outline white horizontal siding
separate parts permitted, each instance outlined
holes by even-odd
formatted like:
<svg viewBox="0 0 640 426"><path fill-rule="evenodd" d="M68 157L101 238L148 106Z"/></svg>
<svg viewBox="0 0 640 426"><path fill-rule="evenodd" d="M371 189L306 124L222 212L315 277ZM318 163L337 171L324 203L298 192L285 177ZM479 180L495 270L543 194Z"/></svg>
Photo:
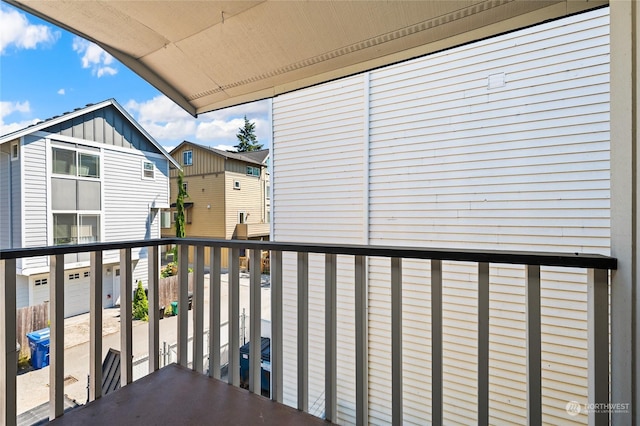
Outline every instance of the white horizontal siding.
<svg viewBox="0 0 640 426"><path fill-rule="evenodd" d="M22 156L21 165L23 169L21 175L23 180L20 192L22 196L22 211L24 215L21 219L23 224L22 229L22 242L16 246L25 247L39 247L48 245L47 222L48 218L47 201L47 147L45 139L25 136L20 155ZM22 260L23 269L30 268L48 267L47 257L35 257Z"/></svg>
<svg viewBox="0 0 640 426"><path fill-rule="evenodd" d="M364 126L362 121L365 114L363 76L358 76L278 97L274 105L274 147L272 156L277 159L274 168L272 188L277 203L272 204L272 219L276 241L341 242L362 242L364 237L363 215L364 211L363 177L364 165ZM311 255L309 267L309 341L313 345L309 358L309 408L314 414L321 415L324 411L324 369L318 367L324 364L324 257ZM297 310L296 257L284 254L284 323L285 403L295 406L297 402L296 314ZM338 384L338 418L343 424L354 421L355 394L354 390L355 374L353 367L354 339L353 316L338 319L338 374L341 379ZM342 259L338 261L341 271L338 277L338 310L352 313L354 304L353 281L353 259Z"/></svg>
<svg viewBox="0 0 640 426"><path fill-rule="evenodd" d="M371 72L368 115L356 109L363 102L361 76L328 83L273 99L274 139L274 240L355 244L362 243L427 247L610 253L609 18L605 8L478 42ZM543 267L542 278L543 423L586 422L586 415L568 418L564 407L569 400L586 402L586 272ZM526 379L524 266L490 266L490 423L526 423ZM443 262L444 377L445 424L473 424L477 422L477 264ZM405 261L403 268L404 424L423 424L431 419L430 262ZM390 276L388 260L372 259L369 265L369 423L382 424L390 422ZM338 374L340 423L353 423L353 376ZM319 260L311 262L310 303L318 314L324 305L323 267ZM321 325L310 327L310 375L323 371L322 340ZM295 281L285 287L285 324L296 323ZM287 366L295 365L295 329L285 325L285 353ZM342 328L352 331L353 303L345 301L339 309ZM342 296L352 296L353 273L339 268ZM287 401L295 404L295 371L287 368L285 383L292 386ZM339 366L348 372L354 355L339 349ZM364 158L368 158L368 195L362 199L366 181L360 179ZM295 259L285 257L285 277L295 277ZM505 86L488 88L489 77L504 74ZM365 152L363 129L368 121L369 151ZM368 205L369 223L363 225L362 205ZM343 268L353 263L345 258Z"/></svg>

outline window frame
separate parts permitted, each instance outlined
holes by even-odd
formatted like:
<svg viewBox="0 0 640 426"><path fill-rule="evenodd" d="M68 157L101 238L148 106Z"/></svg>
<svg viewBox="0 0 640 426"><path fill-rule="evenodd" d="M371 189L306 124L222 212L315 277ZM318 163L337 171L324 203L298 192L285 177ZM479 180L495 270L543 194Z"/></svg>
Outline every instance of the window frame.
<svg viewBox="0 0 640 426"><path fill-rule="evenodd" d="M11 161L14 161L19 160L20 156L20 146L18 142L15 142L11 144L10 151Z"/></svg>
<svg viewBox="0 0 640 426"><path fill-rule="evenodd" d="M143 160L142 163L141 171L142 175L142 179L149 180L155 180L155 172L156 168L155 165L156 164L151 161ZM146 168L149 165L151 165L151 169ZM152 175L147 175L148 172L152 173L150 174Z"/></svg>
<svg viewBox="0 0 640 426"><path fill-rule="evenodd" d="M191 150L185 150L187 151L183 151L183 165L186 166L192 166L193 164L193 151Z"/></svg>

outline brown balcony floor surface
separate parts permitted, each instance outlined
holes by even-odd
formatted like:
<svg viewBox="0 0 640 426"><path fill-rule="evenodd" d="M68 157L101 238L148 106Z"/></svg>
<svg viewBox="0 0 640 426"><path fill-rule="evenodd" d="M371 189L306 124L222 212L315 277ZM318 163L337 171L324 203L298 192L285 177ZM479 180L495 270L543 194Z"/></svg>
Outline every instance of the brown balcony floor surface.
<svg viewBox="0 0 640 426"><path fill-rule="evenodd" d="M323 420L225 383L177 365L171 364L137 381L87 405L69 412L51 422L55 425L119 425L304 425L325 425L330 424Z"/></svg>

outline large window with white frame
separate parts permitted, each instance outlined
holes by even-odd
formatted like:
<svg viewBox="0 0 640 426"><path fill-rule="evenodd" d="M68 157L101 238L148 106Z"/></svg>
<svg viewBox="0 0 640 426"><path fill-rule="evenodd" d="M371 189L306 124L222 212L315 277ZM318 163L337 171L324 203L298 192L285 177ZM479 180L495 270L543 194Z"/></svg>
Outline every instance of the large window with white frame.
<svg viewBox="0 0 640 426"><path fill-rule="evenodd" d="M96 214L64 213L53 213L53 225L54 245L59 245L82 244L96 242L100 242L100 215Z"/></svg>
<svg viewBox="0 0 640 426"><path fill-rule="evenodd" d="M193 154L191 150L189 150L183 152L183 165L186 166L190 166L194 163L192 163L193 159Z"/></svg>
<svg viewBox="0 0 640 426"><path fill-rule="evenodd" d="M64 148L52 147L52 173L56 174L81 177L96 178L100 178L100 158L99 154L88 153Z"/></svg>

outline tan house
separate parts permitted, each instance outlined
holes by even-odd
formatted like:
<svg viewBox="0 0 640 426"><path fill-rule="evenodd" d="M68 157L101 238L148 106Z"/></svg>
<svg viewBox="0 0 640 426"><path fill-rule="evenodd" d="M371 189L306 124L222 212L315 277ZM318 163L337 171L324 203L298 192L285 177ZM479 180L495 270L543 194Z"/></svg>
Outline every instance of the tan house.
<svg viewBox="0 0 640 426"><path fill-rule="evenodd" d="M186 235L190 237L202 237L228 239L269 239L270 227L270 192L268 166L269 150L239 153L224 151L184 141L169 153L183 168L183 184L188 194L185 200L186 224ZM162 237L175 236L175 202L178 192L178 170L172 170L170 177L171 211L165 213L163 220ZM227 257L223 252L224 266L226 267ZM191 252L189 261L193 261Z"/></svg>

